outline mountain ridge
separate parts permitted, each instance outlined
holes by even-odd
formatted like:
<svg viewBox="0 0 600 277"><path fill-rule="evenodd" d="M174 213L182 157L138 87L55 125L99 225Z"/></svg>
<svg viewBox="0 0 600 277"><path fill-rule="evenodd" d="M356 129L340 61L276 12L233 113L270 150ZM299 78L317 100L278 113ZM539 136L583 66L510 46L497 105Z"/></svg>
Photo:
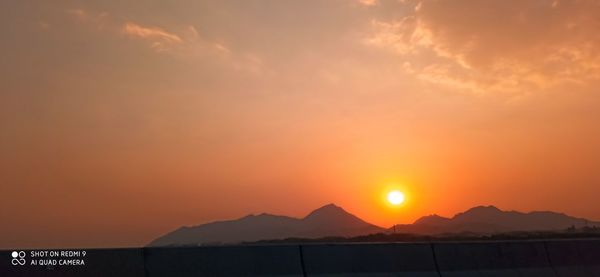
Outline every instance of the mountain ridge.
<svg viewBox="0 0 600 277"><path fill-rule="evenodd" d="M429 235L448 233L455 233L468 232L488 234L517 231L552 231L563 230L573 226L577 228L588 226L600 226L600 222L596 222L582 218L570 216L563 213L548 211L541 211L521 212L512 210L510 211L504 211L492 205L486 206L476 206L465 211L456 214L452 217L442 217L438 215L432 215L421 217L411 224L398 224L389 229L389 231L424 234Z"/></svg>
<svg viewBox="0 0 600 277"><path fill-rule="evenodd" d="M192 226L182 226L152 241L148 246L202 245L213 244L233 244L237 243L294 238L350 237L380 233L408 233L424 235L437 235L463 233L491 234L518 231L558 231L573 227L596 226L600 227L600 223L551 211L533 211L525 213L517 211L504 211L492 205L484 206L477 206L456 214L452 217L445 217L435 214L424 216L416 220L411 224L397 224L388 229L381 228L365 221L334 204L330 203L312 211L305 216L300 218L262 213L257 215L251 214L236 219L218 221Z"/></svg>
<svg viewBox="0 0 600 277"><path fill-rule="evenodd" d="M304 217L298 218L264 213L257 215L252 214L233 220L217 221L190 227L183 226L158 238L150 243L149 246L188 245L217 244L224 244L247 242L269 239L282 239L292 237L314 238L330 236L355 236L383 232L385 229L367 222L346 211L342 208L331 203L314 210Z"/></svg>

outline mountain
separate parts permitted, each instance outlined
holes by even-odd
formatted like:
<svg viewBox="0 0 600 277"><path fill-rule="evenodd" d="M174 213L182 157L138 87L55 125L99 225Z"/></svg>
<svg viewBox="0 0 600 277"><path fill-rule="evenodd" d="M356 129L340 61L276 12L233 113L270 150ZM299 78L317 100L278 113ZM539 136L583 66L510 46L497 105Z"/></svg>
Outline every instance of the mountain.
<svg viewBox="0 0 600 277"><path fill-rule="evenodd" d="M329 204L313 211L303 218L296 218L271 214L249 215L235 220L219 221L191 227L182 227L152 241L149 246L199 245L210 244L230 244L244 242L253 242L263 240L278 240L290 238L352 237L385 232L408 233L426 235L440 235L454 233L492 234L519 231L563 231L572 226L579 228L586 226L595 226L600 227L600 222L594 222L581 218L572 217L561 213L546 211L537 211L526 213L514 211L503 211L493 206L478 206L457 214L451 218L434 215L421 217L412 224L396 225L386 230L366 222L333 204Z"/></svg>
<svg viewBox="0 0 600 277"><path fill-rule="evenodd" d="M349 237L381 232L386 230L366 222L333 204L328 204L310 213L305 217L301 219L264 213L259 215L249 215L235 220L221 221L190 227L182 227L159 238L150 243L149 246L188 245L211 244L224 244L273 239L281 239L293 237L310 238L315 238L333 236Z"/></svg>
<svg viewBox="0 0 600 277"><path fill-rule="evenodd" d="M537 211L526 213L514 211L503 211L493 206L478 206L457 214L451 218L447 218L436 215L425 216L417 220L412 224L400 225L396 225L389 230L393 232L427 234L457 233L466 232L490 234L517 231L545 231L564 230L572 226L579 228L586 226L600 226L600 222L592 222L586 219L573 217L560 213L545 211Z"/></svg>

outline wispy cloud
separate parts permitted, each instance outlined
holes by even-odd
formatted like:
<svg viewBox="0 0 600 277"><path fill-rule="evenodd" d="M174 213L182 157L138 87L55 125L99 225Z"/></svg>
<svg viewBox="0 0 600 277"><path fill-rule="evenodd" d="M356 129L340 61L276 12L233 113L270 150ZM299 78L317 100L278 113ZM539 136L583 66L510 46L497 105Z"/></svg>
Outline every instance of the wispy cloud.
<svg viewBox="0 0 600 277"><path fill-rule="evenodd" d="M170 45L183 43L182 38L178 35L167 31L161 28L157 27L147 27L131 22L126 22L122 28L122 32L127 35L134 38L142 39L150 41L153 48L161 51L166 49Z"/></svg>
<svg viewBox="0 0 600 277"><path fill-rule="evenodd" d="M369 6L374 6L379 4L378 0L358 0L358 3L362 5Z"/></svg>
<svg viewBox="0 0 600 277"><path fill-rule="evenodd" d="M88 22L94 25L99 29L104 29L108 23L109 14L107 12L93 13L87 11L83 9L78 8L74 9L70 9L66 10L66 13L73 17L81 22Z"/></svg>
<svg viewBox="0 0 600 277"><path fill-rule="evenodd" d="M167 28L162 26L148 25L142 23L130 21L121 21L104 12L98 13L92 12L82 9L69 9L65 12L80 22L84 22L95 27L99 30L123 35L145 45L158 53L170 55L177 58L192 59L210 59L226 65L236 70L251 72L256 73L262 72L262 60L255 55L248 53L238 53L234 51L224 42L217 40L212 40L205 37L201 36L195 27L191 25L177 25Z"/></svg>
<svg viewBox="0 0 600 277"><path fill-rule="evenodd" d="M65 11L67 12L67 13L81 20L85 20L89 18L90 17L86 11L82 9L69 9Z"/></svg>

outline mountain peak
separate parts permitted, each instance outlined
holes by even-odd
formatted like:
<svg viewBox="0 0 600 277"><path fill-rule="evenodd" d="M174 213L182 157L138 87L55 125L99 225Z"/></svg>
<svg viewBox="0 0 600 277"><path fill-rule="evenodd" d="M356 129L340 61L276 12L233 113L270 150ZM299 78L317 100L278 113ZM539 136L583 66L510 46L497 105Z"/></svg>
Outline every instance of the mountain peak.
<svg viewBox="0 0 600 277"><path fill-rule="evenodd" d="M321 210L338 209L342 209L342 208L338 206L333 203L328 203L330 204L327 204L315 210L316 211Z"/></svg>
<svg viewBox="0 0 600 277"><path fill-rule="evenodd" d="M263 240L282 239L293 237L302 238L314 238L335 236L340 237L350 237L382 232L382 228L372 225L349 213L332 203L323 206L313 211L303 219L265 213L256 215L251 214L235 220L218 221L187 228L180 228L153 241L150 246L186 245L251 242Z"/></svg>
<svg viewBox="0 0 600 277"><path fill-rule="evenodd" d="M496 211L501 211L500 209L493 205L483 206L485 205L479 205L481 206L477 206L470 209L468 210L479 210Z"/></svg>
<svg viewBox="0 0 600 277"><path fill-rule="evenodd" d="M264 212L263 212L259 214L257 214L251 213L246 215L246 216L241 217L240 219L247 218L259 217L263 217L278 216L276 215Z"/></svg>
<svg viewBox="0 0 600 277"><path fill-rule="evenodd" d="M484 218L495 217L504 214L505 212L492 205L486 206L480 205L482 206L478 206L471 208L464 212L456 214L453 218L454 219L462 219L466 218L473 219L479 219Z"/></svg>
<svg viewBox="0 0 600 277"><path fill-rule="evenodd" d="M431 214L433 215L424 216L416 220L413 224L429 224L434 225L443 224L447 223L450 219L445 217L440 216L436 214Z"/></svg>
<svg viewBox="0 0 600 277"><path fill-rule="evenodd" d="M463 212L463 214L474 213L493 213L504 212L495 206L491 205L485 206L481 205L468 209L467 211Z"/></svg>
<svg viewBox="0 0 600 277"><path fill-rule="evenodd" d="M324 216L328 216L342 214L348 214L344 209L332 203L325 205L315 210L308 214L305 218L311 218Z"/></svg>
<svg viewBox="0 0 600 277"><path fill-rule="evenodd" d="M338 206L333 203L328 203L330 204L327 204L323 206L320 208L318 209L325 208L342 208Z"/></svg>

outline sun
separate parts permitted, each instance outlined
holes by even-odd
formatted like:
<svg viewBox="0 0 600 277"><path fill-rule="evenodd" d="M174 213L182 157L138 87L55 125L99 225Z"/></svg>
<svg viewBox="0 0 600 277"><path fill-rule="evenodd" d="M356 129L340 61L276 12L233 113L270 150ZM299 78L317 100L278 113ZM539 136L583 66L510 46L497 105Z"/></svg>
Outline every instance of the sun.
<svg viewBox="0 0 600 277"><path fill-rule="evenodd" d="M399 205L403 203L405 199L405 196L401 191L395 190L391 191L387 194L387 199L390 204L395 205Z"/></svg>

